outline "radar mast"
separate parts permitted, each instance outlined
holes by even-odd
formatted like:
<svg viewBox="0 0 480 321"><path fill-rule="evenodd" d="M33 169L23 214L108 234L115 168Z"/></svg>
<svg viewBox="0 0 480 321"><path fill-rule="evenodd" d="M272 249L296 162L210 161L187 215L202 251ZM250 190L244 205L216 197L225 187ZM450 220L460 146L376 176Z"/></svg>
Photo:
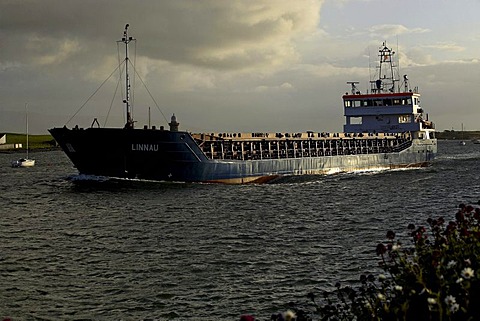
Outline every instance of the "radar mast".
<svg viewBox="0 0 480 321"><path fill-rule="evenodd" d="M130 101L130 91L131 87L128 69L129 63L129 55L128 46L131 41L137 41L132 37L128 35L128 30L129 24L126 24L124 32L122 39L116 42L121 42L125 44L125 91L126 89L125 98L123 101L125 103L126 113L126 120L125 129L134 129L134 122L132 117L132 113Z"/></svg>
<svg viewBox="0 0 480 321"><path fill-rule="evenodd" d="M395 52L386 46L386 42L383 42L382 46L380 47L378 56L379 56L377 68L376 80L371 81L371 93L394 93L398 91L396 87L396 83L398 80L395 75L396 71L396 67L394 59Z"/></svg>

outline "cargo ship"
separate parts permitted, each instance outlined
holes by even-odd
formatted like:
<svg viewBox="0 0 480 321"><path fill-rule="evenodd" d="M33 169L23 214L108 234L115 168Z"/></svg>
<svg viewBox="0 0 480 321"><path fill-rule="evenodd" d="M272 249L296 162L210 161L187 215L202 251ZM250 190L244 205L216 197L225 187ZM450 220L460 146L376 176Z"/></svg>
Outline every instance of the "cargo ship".
<svg viewBox="0 0 480 321"><path fill-rule="evenodd" d="M134 39L128 36L128 24L120 41L125 45L125 99L126 123L124 127L110 128L95 126L84 128L66 126L48 129L80 174L118 178L163 181L221 183L231 184L266 183L285 176L296 175L315 175L350 172L413 168L429 166L438 152L434 126L421 106L418 88L411 89L406 74L400 84L393 50L383 43L379 50L375 79L370 81L370 89L365 93L359 92L356 80L349 82L349 91L342 96L345 121L343 132L335 133L321 131L289 132L219 132L197 133L180 130L179 123L174 113L168 126L135 128L131 110L128 46Z"/></svg>

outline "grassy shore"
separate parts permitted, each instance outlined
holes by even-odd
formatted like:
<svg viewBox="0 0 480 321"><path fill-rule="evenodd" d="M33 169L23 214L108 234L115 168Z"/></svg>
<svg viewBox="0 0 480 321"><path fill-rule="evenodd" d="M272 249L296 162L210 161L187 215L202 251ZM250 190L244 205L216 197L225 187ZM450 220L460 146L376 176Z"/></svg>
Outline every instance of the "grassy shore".
<svg viewBox="0 0 480 321"><path fill-rule="evenodd" d="M51 149L57 146L55 141L51 135L29 135L29 149L32 150L47 149ZM26 135L24 134L7 133L7 139L6 144L16 144L21 143L24 150L26 147Z"/></svg>

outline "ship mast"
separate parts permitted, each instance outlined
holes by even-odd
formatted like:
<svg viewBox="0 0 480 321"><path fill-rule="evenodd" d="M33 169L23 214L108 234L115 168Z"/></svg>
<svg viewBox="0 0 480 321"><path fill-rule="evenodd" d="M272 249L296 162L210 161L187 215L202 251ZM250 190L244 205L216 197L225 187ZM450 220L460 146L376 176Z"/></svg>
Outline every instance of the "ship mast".
<svg viewBox="0 0 480 321"><path fill-rule="evenodd" d="M371 89L372 93L383 93L387 92L394 93L398 91L396 88L396 83L398 80L395 75L396 68L393 56L394 56L395 52L386 46L386 42L384 42L382 46L379 50L379 65L377 66L378 72L376 80L371 81Z"/></svg>
<svg viewBox="0 0 480 321"><path fill-rule="evenodd" d="M128 50L128 46L131 41L137 40L133 38L128 35L128 30L129 24L126 24L122 40L116 42L123 42L125 45L125 83L126 95L124 100L126 111L126 120L125 129L134 129L134 122L132 116L130 101L130 80L128 70L129 63Z"/></svg>

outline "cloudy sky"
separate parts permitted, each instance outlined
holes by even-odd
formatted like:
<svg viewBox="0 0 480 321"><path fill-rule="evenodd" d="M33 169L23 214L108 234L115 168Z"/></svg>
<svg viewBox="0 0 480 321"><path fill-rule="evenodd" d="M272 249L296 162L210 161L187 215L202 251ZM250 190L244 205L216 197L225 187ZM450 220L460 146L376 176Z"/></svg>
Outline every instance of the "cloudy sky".
<svg viewBox="0 0 480 321"><path fill-rule="evenodd" d="M131 46L130 56L135 65L134 117L138 127L148 123L149 107L152 124L164 125L174 112L182 128L192 131L341 131L344 121L341 97L348 89L347 81L360 81L359 89L366 90L378 48L384 40L398 53L401 74L408 74L412 86L418 86L422 97L422 105L439 130L452 129L480 130L479 84L480 80L480 0L250 0L148 0L138 1L114 0L0 0L0 132L24 132L25 103L28 103L30 130L34 133L46 133L48 128L62 125L88 127L96 117L101 125L122 126L124 121L122 98L123 86L117 89L119 56L123 54L116 41L121 39L126 22L130 25L129 35L137 39Z"/></svg>

